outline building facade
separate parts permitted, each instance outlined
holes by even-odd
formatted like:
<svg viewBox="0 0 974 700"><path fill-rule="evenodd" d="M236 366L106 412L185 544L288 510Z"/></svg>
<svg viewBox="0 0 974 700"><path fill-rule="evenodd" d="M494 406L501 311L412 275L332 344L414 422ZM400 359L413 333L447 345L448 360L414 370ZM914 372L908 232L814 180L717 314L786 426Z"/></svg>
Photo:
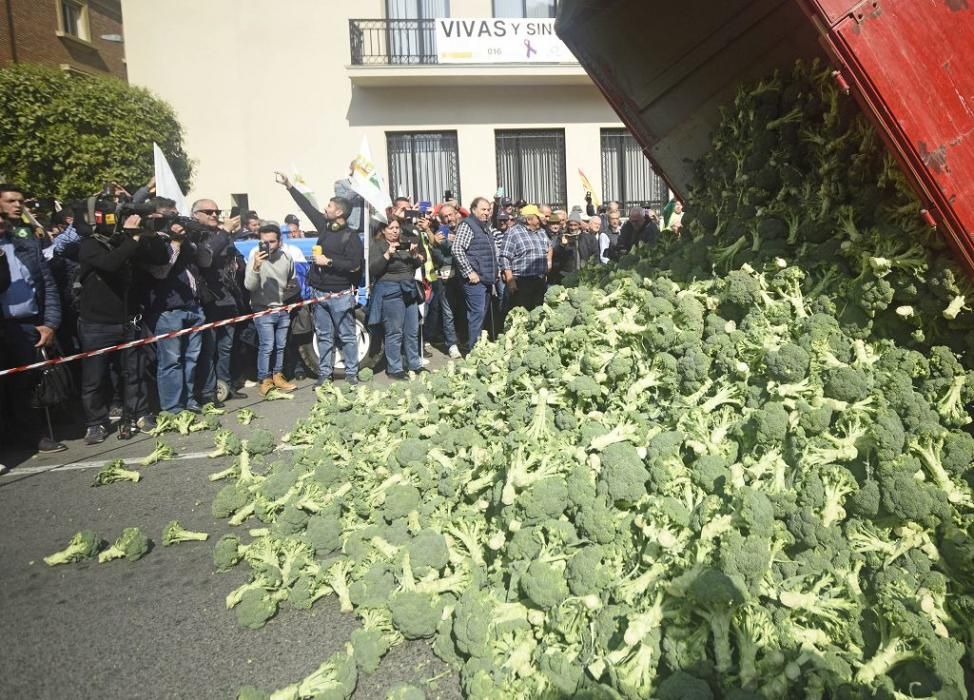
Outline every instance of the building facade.
<svg viewBox="0 0 974 700"><path fill-rule="evenodd" d="M111 74L123 80L127 79L123 42L123 26L120 0L0 0L0 66L21 63L42 64L81 74Z"/></svg>
<svg viewBox="0 0 974 700"><path fill-rule="evenodd" d="M279 218L296 208L274 179L274 170L300 175L321 202L332 194L334 181L344 178L364 136L368 140L373 158L393 195L407 195L415 201L440 201L448 189L466 204L476 196L493 196L500 186L509 197L564 206L585 203L579 170L584 172L602 198L659 203L667 191L590 79L550 30L555 0L249 0L245 4L234 0L123 0L127 35L127 60L131 82L148 88L172 104L186 130L187 151L198 162L192 198L207 196L228 206L231 193L248 193L250 205L266 218ZM453 35L448 52L445 30Z"/></svg>

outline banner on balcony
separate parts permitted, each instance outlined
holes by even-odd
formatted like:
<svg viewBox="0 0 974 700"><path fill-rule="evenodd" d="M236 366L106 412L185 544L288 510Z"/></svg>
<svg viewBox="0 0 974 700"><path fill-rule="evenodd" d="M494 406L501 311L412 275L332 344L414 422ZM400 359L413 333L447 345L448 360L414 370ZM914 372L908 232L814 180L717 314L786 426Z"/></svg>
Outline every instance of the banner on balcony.
<svg viewBox="0 0 974 700"><path fill-rule="evenodd" d="M438 59L440 63L492 64L501 63L575 63L576 59L567 47L556 35L554 29L555 19L509 19L493 18L485 19L447 18L436 20L436 34Z"/></svg>

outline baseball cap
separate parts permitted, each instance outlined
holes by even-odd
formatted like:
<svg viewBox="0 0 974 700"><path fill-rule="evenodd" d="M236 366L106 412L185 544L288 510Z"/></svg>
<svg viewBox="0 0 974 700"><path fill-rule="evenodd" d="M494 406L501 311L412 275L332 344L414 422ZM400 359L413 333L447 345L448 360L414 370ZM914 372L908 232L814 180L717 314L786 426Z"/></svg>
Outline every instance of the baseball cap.
<svg viewBox="0 0 974 700"><path fill-rule="evenodd" d="M522 217L531 216L531 215L536 216L540 218L541 213L537 205L529 204L519 210Z"/></svg>
<svg viewBox="0 0 974 700"><path fill-rule="evenodd" d="M507 212L500 212L497 216L497 220L500 221L508 221L512 218L511 217Z"/></svg>

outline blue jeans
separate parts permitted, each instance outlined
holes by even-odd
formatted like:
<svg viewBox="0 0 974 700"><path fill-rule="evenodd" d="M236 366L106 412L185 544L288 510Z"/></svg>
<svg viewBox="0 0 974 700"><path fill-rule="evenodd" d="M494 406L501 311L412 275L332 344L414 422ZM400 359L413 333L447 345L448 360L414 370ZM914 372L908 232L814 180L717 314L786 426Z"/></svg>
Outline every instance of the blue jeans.
<svg viewBox="0 0 974 700"><path fill-rule="evenodd" d="M230 368L235 330L234 326L230 325L203 332L199 362L200 394L205 400L211 400L215 398L218 378L232 388Z"/></svg>
<svg viewBox="0 0 974 700"><path fill-rule="evenodd" d="M483 329L487 311L487 307L490 302L490 286L484 283L473 284L463 281L462 288L467 312L468 332L468 350L472 350L478 340Z"/></svg>
<svg viewBox="0 0 974 700"><path fill-rule="evenodd" d="M407 304L401 293L382 297L382 323L384 331L384 350L388 374L398 374L404 372L403 359L404 353L409 371L419 371L422 367L419 346L419 304L413 301Z"/></svg>
<svg viewBox="0 0 974 700"><path fill-rule="evenodd" d="M355 307L355 295L347 294L342 296L319 302L314 307L314 320L318 343L319 357L319 380L326 380L332 377L334 366L334 356L336 333L341 344L346 377L358 377L358 346L354 313Z"/></svg>
<svg viewBox="0 0 974 700"><path fill-rule="evenodd" d="M279 312L259 317L254 320L259 342L257 362L257 375L259 380L271 378L273 374L283 373L284 352L291 317L285 312ZM272 355L274 358L273 367L271 361Z"/></svg>
<svg viewBox="0 0 974 700"><path fill-rule="evenodd" d="M157 380L160 408L165 411L178 412L184 409L192 402L195 372L202 342L202 333L194 333L177 338L159 341L156 345L157 359ZM199 325L205 322L202 308L197 306L163 312L156 322L154 330L155 334L163 334Z"/></svg>
<svg viewBox="0 0 974 700"><path fill-rule="evenodd" d="M458 344L453 308L451 304L450 286L451 282L436 279L432 284L432 298L429 305L424 325L424 333L428 341L441 336L448 347Z"/></svg>

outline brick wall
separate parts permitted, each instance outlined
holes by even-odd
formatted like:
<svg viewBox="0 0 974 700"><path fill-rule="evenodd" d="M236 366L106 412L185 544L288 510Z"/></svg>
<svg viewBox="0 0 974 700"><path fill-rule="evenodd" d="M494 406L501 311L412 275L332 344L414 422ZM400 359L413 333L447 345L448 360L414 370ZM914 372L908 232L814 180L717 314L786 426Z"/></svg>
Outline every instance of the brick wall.
<svg viewBox="0 0 974 700"><path fill-rule="evenodd" d="M104 34L123 34L120 0L87 0L88 10L90 42L82 42L66 37L58 37L58 0L0 0L0 65L6 65L14 60L11 41L13 35L17 62L42 64L57 67L66 64L86 73L108 73L127 79L123 44L110 42L100 38Z"/></svg>

